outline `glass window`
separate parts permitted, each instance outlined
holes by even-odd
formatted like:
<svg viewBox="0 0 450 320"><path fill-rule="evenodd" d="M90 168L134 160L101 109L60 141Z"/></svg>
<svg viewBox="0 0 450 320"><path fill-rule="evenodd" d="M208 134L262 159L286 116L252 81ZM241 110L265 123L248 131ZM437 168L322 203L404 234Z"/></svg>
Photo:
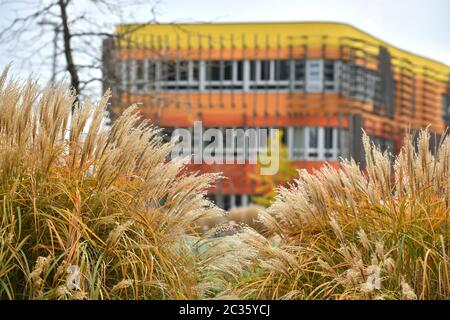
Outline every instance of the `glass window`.
<svg viewBox="0 0 450 320"><path fill-rule="evenodd" d="M350 134L348 129L342 129L342 128L338 130L339 139L338 142L339 154L344 158L349 158L350 156Z"/></svg>
<svg viewBox="0 0 450 320"><path fill-rule="evenodd" d="M235 206L237 207L241 207L242 205L242 195L236 194L235 197Z"/></svg>
<svg viewBox="0 0 450 320"><path fill-rule="evenodd" d="M325 130L325 148L328 149L332 149L333 147L333 141L334 129L332 128L326 127Z"/></svg>
<svg viewBox="0 0 450 320"><path fill-rule="evenodd" d="M294 64L295 68L295 80L300 81L301 81L305 80L305 61L303 60L295 60Z"/></svg>
<svg viewBox="0 0 450 320"><path fill-rule="evenodd" d="M179 81L187 81L188 79L188 61L179 61L177 65L178 65L177 76Z"/></svg>
<svg viewBox="0 0 450 320"><path fill-rule="evenodd" d="M251 60L250 63L250 80L255 81L256 79L257 68L256 67L257 61L253 60Z"/></svg>
<svg viewBox="0 0 450 320"><path fill-rule="evenodd" d="M225 210L229 210L231 206L231 199L230 195L223 195L223 209Z"/></svg>
<svg viewBox="0 0 450 320"><path fill-rule="evenodd" d="M286 128L278 128L279 132L282 136L281 142L285 147L288 143L287 138L287 132Z"/></svg>
<svg viewBox="0 0 450 320"><path fill-rule="evenodd" d="M288 60L275 60L275 80L289 80L290 66L290 61Z"/></svg>
<svg viewBox="0 0 450 320"><path fill-rule="evenodd" d="M214 60L210 60L212 61L207 61L205 62L206 70L206 80L209 81L220 81L221 79L221 67L220 69L221 64L220 61Z"/></svg>
<svg viewBox="0 0 450 320"><path fill-rule="evenodd" d="M260 60L261 76L261 80L270 80L270 60L262 60L261 62Z"/></svg>
<svg viewBox="0 0 450 320"><path fill-rule="evenodd" d="M139 80L143 80L144 78L144 61L142 60L136 60L136 79Z"/></svg>
<svg viewBox="0 0 450 320"><path fill-rule="evenodd" d="M319 81L320 79L320 62L315 60L311 60L309 64L308 76L308 80L311 81Z"/></svg>
<svg viewBox="0 0 450 320"><path fill-rule="evenodd" d="M150 81L154 81L156 78L156 62L151 60L150 60L148 62L147 60L148 68L148 80Z"/></svg>
<svg viewBox="0 0 450 320"><path fill-rule="evenodd" d="M444 94L442 97L442 116L446 116L450 115L450 102L447 94Z"/></svg>
<svg viewBox="0 0 450 320"><path fill-rule="evenodd" d="M293 128L293 154L292 152L293 159L303 159L304 157L305 137L305 132L304 128Z"/></svg>
<svg viewBox="0 0 450 320"><path fill-rule="evenodd" d="M192 75L193 81L198 81L199 79L199 69L200 71L199 61L192 61Z"/></svg>
<svg viewBox="0 0 450 320"><path fill-rule="evenodd" d="M176 65L175 61L164 61L162 64L162 72L161 76L164 81L176 81Z"/></svg>
<svg viewBox="0 0 450 320"><path fill-rule="evenodd" d="M222 70L223 74L222 79L226 81L231 81L232 79L232 65L233 65L232 61L222 61Z"/></svg>
<svg viewBox="0 0 450 320"><path fill-rule="evenodd" d="M242 81L243 79L243 62L244 61L240 60L236 62L237 64L237 79L238 81Z"/></svg>
<svg viewBox="0 0 450 320"><path fill-rule="evenodd" d="M325 61L324 64L324 77L325 81L334 81L334 76L335 78L334 71L334 61Z"/></svg>
<svg viewBox="0 0 450 320"><path fill-rule="evenodd" d="M317 127L309 127L309 148L318 148L318 134L319 128Z"/></svg>

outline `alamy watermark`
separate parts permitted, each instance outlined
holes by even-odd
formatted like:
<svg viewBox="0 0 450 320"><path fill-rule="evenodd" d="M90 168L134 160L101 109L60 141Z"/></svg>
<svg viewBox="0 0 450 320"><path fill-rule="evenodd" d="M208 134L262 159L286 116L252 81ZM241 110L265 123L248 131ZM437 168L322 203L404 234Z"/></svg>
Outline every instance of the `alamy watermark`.
<svg viewBox="0 0 450 320"><path fill-rule="evenodd" d="M171 159L182 159L183 163L203 164L260 164L260 175L273 175L277 174L279 169L280 139L280 134L279 129L271 128L239 128L235 129L203 128L202 121L195 121L192 129L180 128L174 130L171 138L175 140L175 146L172 150L171 155Z"/></svg>

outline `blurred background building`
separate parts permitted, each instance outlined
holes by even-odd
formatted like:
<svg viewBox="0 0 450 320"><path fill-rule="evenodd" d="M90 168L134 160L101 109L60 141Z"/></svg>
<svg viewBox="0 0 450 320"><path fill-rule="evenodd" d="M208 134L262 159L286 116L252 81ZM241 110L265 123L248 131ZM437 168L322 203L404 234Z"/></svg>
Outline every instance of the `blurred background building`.
<svg viewBox="0 0 450 320"><path fill-rule="evenodd" d="M168 138L175 127L191 128L196 120L203 121L203 127L226 128L279 128L283 133L283 142L288 151L288 157L296 167L310 170L323 166L326 162L338 167L340 158L352 157L363 165L364 157L361 143L362 129L384 150L398 152L406 131L427 127L439 139L450 122L450 67L392 46L350 25L339 23L284 23L151 24L129 24L116 26L116 37L103 40L103 58L104 88L113 88L113 99L110 112L113 119L132 103L139 103L142 114L156 124L164 128ZM243 164L192 165L190 169L205 172L223 172L224 177L211 191L211 198L225 209L250 204L252 195L258 194L256 181L250 177L258 173L258 165Z"/></svg>

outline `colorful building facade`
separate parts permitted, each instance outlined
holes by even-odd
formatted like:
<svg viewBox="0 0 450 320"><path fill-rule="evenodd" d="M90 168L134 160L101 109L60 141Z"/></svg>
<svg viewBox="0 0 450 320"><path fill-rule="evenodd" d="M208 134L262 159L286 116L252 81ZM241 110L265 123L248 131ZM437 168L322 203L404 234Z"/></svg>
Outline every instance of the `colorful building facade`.
<svg viewBox="0 0 450 320"><path fill-rule="evenodd" d="M362 128L381 148L397 152L407 131L428 127L439 138L450 123L450 67L446 65L394 47L350 25L337 23L237 23L118 25L115 37L104 41L103 65L105 88L110 87L113 92L111 111L112 118L120 114L124 107L138 102L142 114L156 124L164 128L168 136L176 128L192 128L194 121L201 121L205 128L237 129L256 128L277 128L283 131L283 142L288 148L289 158L296 167L310 170L321 167L326 162L338 167L340 157L352 157L360 162L364 162L361 142ZM211 197L223 208L246 205L257 192L257 182L249 177L258 172L257 165L247 164L206 164L190 165L190 169L205 172L222 172L225 177L211 191Z"/></svg>

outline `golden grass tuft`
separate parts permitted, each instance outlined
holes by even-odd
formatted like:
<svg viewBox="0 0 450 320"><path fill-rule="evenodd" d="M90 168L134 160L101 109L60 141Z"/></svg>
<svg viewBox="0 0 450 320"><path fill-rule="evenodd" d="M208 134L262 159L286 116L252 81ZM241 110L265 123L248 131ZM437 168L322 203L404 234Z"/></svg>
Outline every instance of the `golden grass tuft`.
<svg viewBox="0 0 450 320"><path fill-rule="evenodd" d="M214 214L219 210L203 197L215 176L190 174L183 171L182 164L167 160L172 144L163 144L158 129L150 126L140 120L135 107L130 108L108 129L102 123L109 92L96 104L88 102L76 107L72 117L71 109L76 97L64 86L48 87L42 93L31 79L25 83L8 81L6 69L0 79L0 299L182 299L203 297L210 288L202 282L203 262L193 246L199 240L192 228L198 219Z"/></svg>
<svg viewBox="0 0 450 320"><path fill-rule="evenodd" d="M240 250L257 250L258 254L253 263L229 291L244 299L450 299L449 267L450 209L450 136L442 140L434 155L429 150L430 133L421 131L416 144L408 137L400 154L394 157L382 152L369 142L367 135L363 139L367 167L364 171L353 161L344 161L340 170L329 166L311 174L300 170L300 176L287 188L280 188L274 204L259 218L272 235L270 243L247 243Z"/></svg>

